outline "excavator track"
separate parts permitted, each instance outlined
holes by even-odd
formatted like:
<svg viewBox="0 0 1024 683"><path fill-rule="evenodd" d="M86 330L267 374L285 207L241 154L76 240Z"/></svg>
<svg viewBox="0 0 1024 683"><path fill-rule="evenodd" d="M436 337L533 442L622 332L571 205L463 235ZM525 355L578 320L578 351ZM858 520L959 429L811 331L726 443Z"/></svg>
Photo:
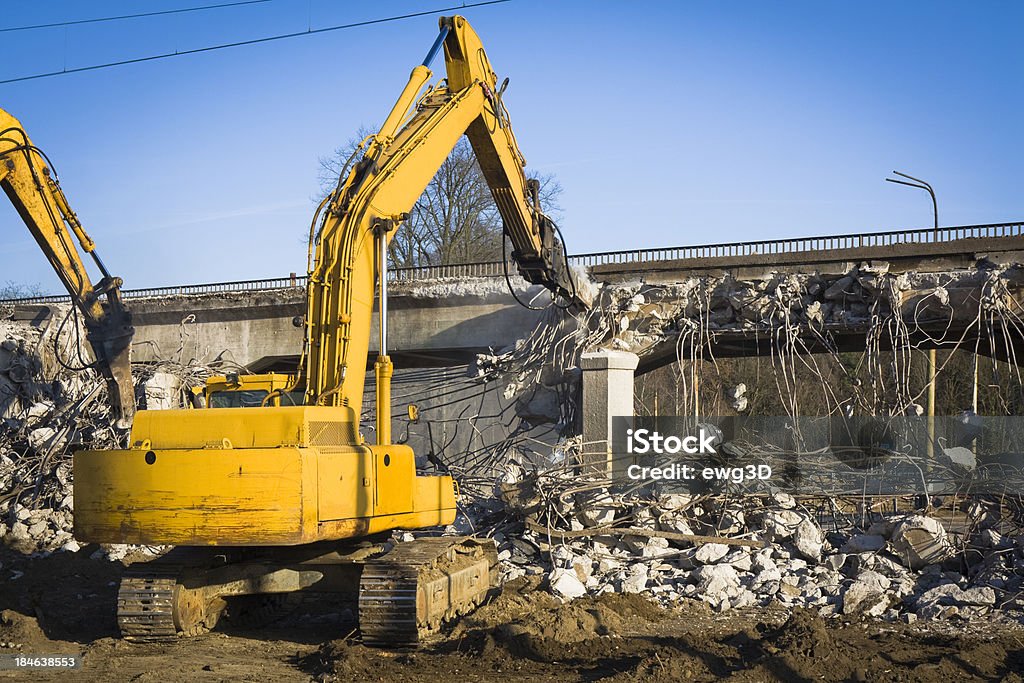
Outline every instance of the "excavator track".
<svg viewBox="0 0 1024 683"><path fill-rule="evenodd" d="M162 558L155 561L129 566L122 575L117 598L117 621L122 638L136 642L162 642L204 633L214 626L225 606L223 601L209 601L201 590L190 590L181 584L182 574L196 565L187 561L169 561Z"/></svg>
<svg viewBox="0 0 1024 683"><path fill-rule="evenodd" d="M496 549L492 541L465 537L421 538L400 544L384 556L367 561L363 566L359 591L359 622L363 644L393 647L413 647L440 628L443 623L472 610L490 594L497 557Z"/></svg>
<svg viewBox="0 0 1024 683"><path fill-rule="evenodd" d="M231 598L247 594L250 598L282 599L285 593L313 585L287 579L301 573L321 577L332 567L354 569L350 584L346 579L333 587L353 597L358 589L359 622L364 643L392 647L414 647L449 621L472 610L487 598L492 589L498 553L492 541L465 537L424 538L397 544L382 555L383 547L373 553L362 551L346 555L332 554L331 561L300 565L302 572L293 572L288 561L229 562L211 570L209 560L181 548L174 556L127 567L122 577L117 599L117 620L123 638L136 642L158 642L202 634L215 626ZM239 580L255 584L256 590L237 591ZM277 591L263 592L276 580Z"/></svg>
<svg viewBox="0 0 1024 683"><path fill-rule="evenodd" d="M117 599L117 619L122 638L138 642L166 641L178 638L173 611L178 572L176 567L152 568L144 565L140 567L129 567L122 576Z"/></svg>

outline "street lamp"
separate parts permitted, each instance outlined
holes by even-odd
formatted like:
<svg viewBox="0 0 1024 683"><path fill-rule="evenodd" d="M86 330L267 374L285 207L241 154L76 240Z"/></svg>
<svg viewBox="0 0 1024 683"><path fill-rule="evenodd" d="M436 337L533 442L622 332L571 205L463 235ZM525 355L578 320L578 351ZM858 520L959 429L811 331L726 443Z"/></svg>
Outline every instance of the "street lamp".
<svg viewBox="0 0 1024 683"><path fill-rule="evenodd" d="M930 194L933 205L934 229L934 240L938 241L938 226L939 228L936 196L931 185L925 181L897 171L893 171L894 174L915 182L909 182L902 180L891 178L886 178L885 181L925 190Z"/></svg>
<svg viewBox="0 0 1024 683"><path fill-rule="evenodd" d="M931 348L928 354L929 369L928 402L927 410L928 420L928 434L929 438L927 452L929 459L934 458L935 428L936 389L937 359L936 348ZM934 228L933 241L938 242L938 220L937 203L935 193L931 185L925 181L894 170L893 174L906 179L885 178L886 181L920 189L927 191L931 197L933 205ZM975 369L975 383L977 375L977 369ZM975 357L975 368L977 368L977 362ZM924 494L927 496L927 489Z"/></svg>

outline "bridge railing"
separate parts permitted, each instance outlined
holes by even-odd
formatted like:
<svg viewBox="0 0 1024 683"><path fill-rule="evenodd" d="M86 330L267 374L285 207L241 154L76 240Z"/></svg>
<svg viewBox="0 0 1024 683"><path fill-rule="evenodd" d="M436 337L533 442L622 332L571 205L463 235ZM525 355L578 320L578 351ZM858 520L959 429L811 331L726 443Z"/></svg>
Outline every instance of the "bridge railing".
<svg viewBox="0 0 1024 683"><path fill-rule="evenodd" d="M419 266L388 269L388 281L411 281L446 278L471 277L491 277L503 275L506 266L510 276L517 276L517 266L511 261L504 267L501 261L489 261L458 264Z"/></svg>
<svg viewBox="0 0 1024 683"><path fill-rule="evenodd" d="M873 233L821 236L647 249L600 252L573 255L568 258L571 265L585 267L613 264L641 263L727 257L739 257L849 250L861 248L886 247L901 244L937 244L971 239L1024 237L1024 222L1004 223L892 231ZM124 290L121 294L127 299L149 298L167 296L275 290L306 286L306 276L290 277ZM388 270L388 281L403 282L445 278L502 276L506 267L511 276L518 275L514 262L503 265L500 260L474 263L398 268ZM71 301L67 294L2 300L7 304L56 303Z"/></svg>
<svg viewBox="0 0 1024 683"><path fill-rule="evenodd" d="M569 259L575 265L588 266L644 262L684 260L707 258L757 256L892 246L898 244L931 244L953 242L968 239L1018 237L1024 235L1024 223L1007 223L933 228L844 235L828 235L787 239L767 240L636 250L601 252L577 255Z"/></svg>

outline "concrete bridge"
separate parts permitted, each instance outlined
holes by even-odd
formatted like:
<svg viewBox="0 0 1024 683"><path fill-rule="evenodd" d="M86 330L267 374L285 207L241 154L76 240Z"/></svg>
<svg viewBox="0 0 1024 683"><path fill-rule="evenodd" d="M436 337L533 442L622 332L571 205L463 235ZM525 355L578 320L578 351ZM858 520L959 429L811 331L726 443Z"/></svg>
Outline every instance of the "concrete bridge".
<svg viewBox="0 0 1024 683"><path fill-rule="evenodd" d="M883 264L888 273L958 273L963 275L953 305L980 300L982 284L972 285L971 273L1005 264L1024 263L1024 222L876 233L595 253L570 257L571 265L586 269L595 281L617 284L639 281L653 288L694 278L714 278L740 285L788 275L817 276L828 286L867 263ZM209 360L222 355L256 371L294 366L301 344L301 332L291 321L304 312L304 276L286 278L148 289L126 290L137 330L134 359L142 362L176 356ZM391 270L390 351L398 367L443 366L465 363L477 353L504 347L534 327L539 315L516 304L508 292L501 262ZM716 355L755 355L767 352L757 331L741 326L718 335ZM674 341L638 347L642 372L674 360ZM853 315L832 319L836 339L863 340L864 327ZM68 297L44 297L12 302L21 305L66 301ZM917 298L926 297L934 281L926 281ZM526 283L513 276L513 285L525 291ZM905 294L912 302L915 291Z"/></svg>

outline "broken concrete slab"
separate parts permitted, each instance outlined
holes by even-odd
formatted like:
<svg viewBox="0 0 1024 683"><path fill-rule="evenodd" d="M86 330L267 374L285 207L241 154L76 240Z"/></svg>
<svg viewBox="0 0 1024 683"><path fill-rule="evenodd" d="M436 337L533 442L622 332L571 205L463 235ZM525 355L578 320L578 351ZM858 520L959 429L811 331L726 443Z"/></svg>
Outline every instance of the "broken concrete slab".
<svg viewBox="0 0 1024 683"><path fill-rule="evenodd" d="M548 584L553 594L565 600L569 600L583 596L587 593L586 586L580 580L574 571L563 569L555 569L548 575Z"/></svg>
<svg viewBox="0 0 1024 683"><path fill-rule="evenodd" d="M870 580L864 581L858 580L849 585L842 594L842 613L848 615L862 613L872 616L877 616L883 613L891 604L890 598L885 594L885 590Z"/></svg>
<svg viewBox="0 0 1024 683"><path fill-rule="evenodd" d="M696 551L693 559L702 564L714 564L723 558L729 553L730 547L727 545L715 543L707 543L699 546Z"/></svg>
<svg viewBox="0 0 1024 683"><path fill-rule="evenodd" d="M858 534L851 537L841 548L842 552L846 553L855 554L878 551L882 549L886 546L886 540L884 536L873 534Z"/></svg>
<svg viewBox="0 0 1024 683"><path fill-rule="evenodd" d="M953 548L940 521L930 517L916 515L907 518L895 526L891 541L893 553L909 568L917 570L927 565L941 562L952 555Z"/></svg>
<svg viewBox="0 0 1024 683"><path fill-rule="evenodd" d="M793 536L793 543L800 555L809 561L818 562L821 557L823 545L823 538L820 529L808 518L804 518L797 527Z"/></svg>

